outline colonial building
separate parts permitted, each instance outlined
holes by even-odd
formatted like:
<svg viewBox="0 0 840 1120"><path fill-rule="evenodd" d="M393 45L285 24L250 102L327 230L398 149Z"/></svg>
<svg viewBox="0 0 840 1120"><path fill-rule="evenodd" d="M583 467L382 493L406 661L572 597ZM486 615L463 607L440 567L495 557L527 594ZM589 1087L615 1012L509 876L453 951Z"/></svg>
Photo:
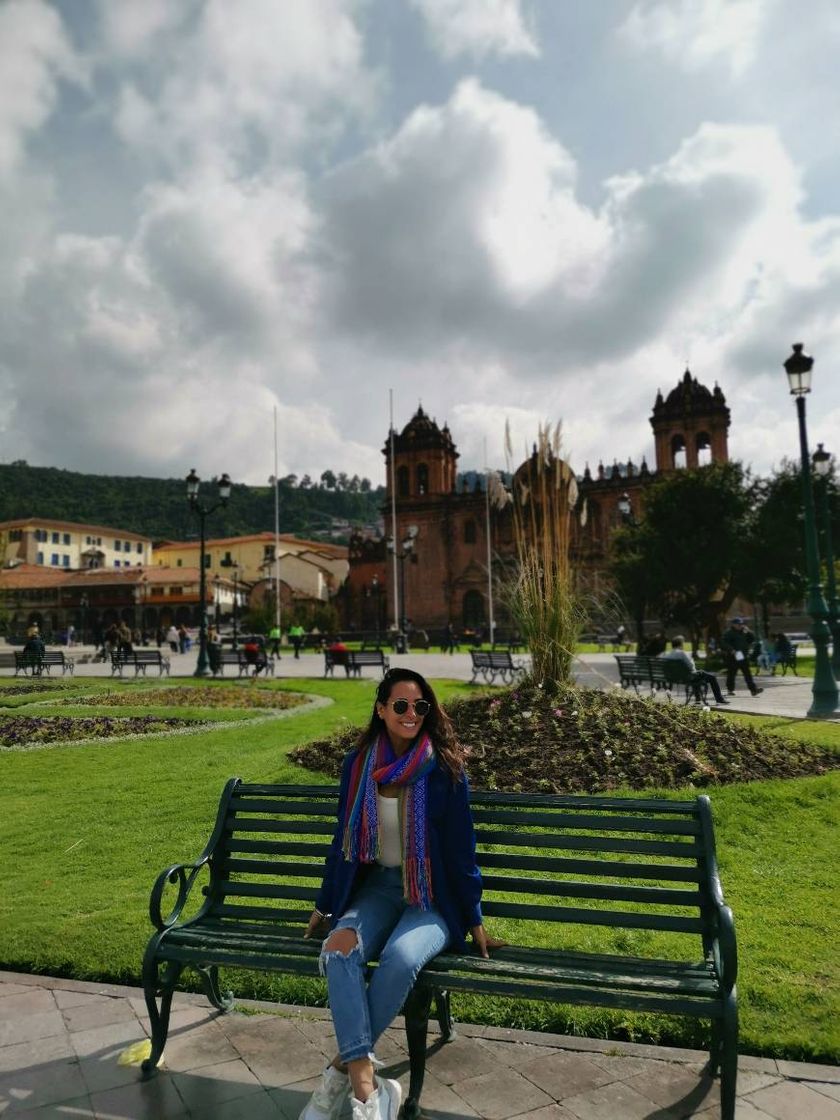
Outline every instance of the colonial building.
<svg viewBox="0 0 840 1120"><path fill-rule="evenodd" d="M346 623L361 629L383 629L395 621L395 587L402 615L421 628L443 628L451 621L457 628L486 627L489 622L488 526L492 553L501 562L512 554L513 542L509 511L497 511L488 505L481 475L458 479L458 452L448 426L441 427L420 407L403 430L393 437L396 525L392 525L390 437L383 450L386 464L385 538L351 537L349 552L350 569L345 598ZM579 495L570 555L579 581L596 591L603 589L611 537L626 517L640 513L642 492L664 472L727 460L730 414L720 387L708 390L688 370L667 397L658 392L650 419L655 441L656 466L614 461L610 467L600 463L593 474L588 464L578 479ZM503 605L494 594L494 620L504 622Z"/></svg>
<svg viewBox="0 0 840 1120"><path fill-rule="evenodd" d="M18 564L25 564L64 569L97 568L119 568L144 566L152 562L152 543L150 538L126 530L45 518L26 518L0 522L1 565L6 567Z"/></svg>

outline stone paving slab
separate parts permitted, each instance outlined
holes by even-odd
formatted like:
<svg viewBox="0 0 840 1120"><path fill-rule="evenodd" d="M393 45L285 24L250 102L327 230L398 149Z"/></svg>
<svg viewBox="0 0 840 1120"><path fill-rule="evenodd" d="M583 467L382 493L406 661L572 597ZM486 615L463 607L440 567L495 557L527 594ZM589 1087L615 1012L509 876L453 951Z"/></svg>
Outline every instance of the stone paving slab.
<svg viewBox="0 0 840 1120"><path fill-rule="evenodd" d="M146 1037L145 1004L138 989L0 972L0 1053L0 1113L4 1118L101 1117L106 1120L297 1120L333 1050L331 1023L324 1009L288 1007L242 1000L243 1011L221 1016L200 995L178 994L173 1004L172 1030L162 1069L151 1079L143 1080L137 1067L119 1063L128 1045ZM680 1120L690 1117L720 1120L719 1083L702 1074L706 1056L701 1052L460 1024L455 1042L444 1046L432 1036L422 1103L427 1120L525 1120ZM840 1068L744 1056L740 1063L736 1120L840 1120ZM385 1034L379 1049L389 1074L408 1087L408 1063L401 1023Z"/></svg>

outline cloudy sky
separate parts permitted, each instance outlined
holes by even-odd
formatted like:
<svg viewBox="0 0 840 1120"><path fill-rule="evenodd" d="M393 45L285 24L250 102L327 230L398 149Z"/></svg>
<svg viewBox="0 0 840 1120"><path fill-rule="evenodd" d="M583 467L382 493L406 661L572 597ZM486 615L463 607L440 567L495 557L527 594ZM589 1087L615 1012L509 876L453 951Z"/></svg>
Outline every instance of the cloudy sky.
<svg viewBox="0 0 840 1120"><path fill-rule="evenodd" d="M273 470L273 409L278 408L280 473L343 470L382 481L390 388L400 429L418 406L449 425L467 468L502 464L505 419L523 448L542 420L561 421L574 467L654 454L648 418L657 389L674 387L687 364L707 386L719 382L733 411L729 451L762 472L797 450L795 416L781 364L799 339L817 359L809 409L811 438L840 450L840 6L832 0L528 0L0 0L0 458L88 471L176 476L195 466L205 477L226 470L239 481L264 482Z"/></svg>

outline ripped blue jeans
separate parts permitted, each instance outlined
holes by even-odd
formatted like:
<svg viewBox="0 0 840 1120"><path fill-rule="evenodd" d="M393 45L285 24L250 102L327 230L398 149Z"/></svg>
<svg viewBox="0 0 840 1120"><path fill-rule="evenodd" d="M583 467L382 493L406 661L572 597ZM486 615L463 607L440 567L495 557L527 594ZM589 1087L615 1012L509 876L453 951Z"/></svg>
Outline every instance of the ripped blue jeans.
<svg viewBox="0 0 840 1120"><path fill-rule="evenodd" d="M330 1007L341 1060L346 1062L366 1057L374 1058L374 1044L399 1012L421 968L433 957L444 949L448 940L448 929L441 915L436 910L424 911L407 903L403 897L401 867L387 868L376 865L372 869L333 930L353 929L359 942L349 954L321 949L320 970L327 980ZM378 965L368 973L367 963L378 959Z"/></svg>

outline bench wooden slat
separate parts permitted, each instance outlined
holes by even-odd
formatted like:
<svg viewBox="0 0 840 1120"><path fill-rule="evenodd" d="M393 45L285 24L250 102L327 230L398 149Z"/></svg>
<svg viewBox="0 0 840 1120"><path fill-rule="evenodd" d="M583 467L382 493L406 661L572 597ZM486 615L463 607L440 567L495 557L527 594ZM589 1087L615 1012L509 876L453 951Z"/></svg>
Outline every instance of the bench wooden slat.
<svg viewBox="0 0 840 1120"><path fill-rule="evenodd" d="M528 826L545 826L557 829L577 829L581 830L659 833L693 836L699 835L700 827L697 821L658 820L642 817L611 817L604 815L584 815L553 813L531 813L528 817ZM472 810L475 823L500 823L518 825L522 824L521 812L490 810L477 807Z"/></svg>
<svg viewBox="0 0 840 1120"><path fill-rule="evenodd" d="M255 819L239 816L232 816L227 818L225 825L229 831L244 832L268 832L325 835L333 836L335 829L335 822L308 819L298 820L277 820Z"/></svg>
<svg viewBox="0 0 840 1120"><path fill-rule="evenodd" d="M307 923L311 911L311 907L307 909L243 906L232 904L221 904L213 908L213 914L220 917L256 919L261 919L272 922L281 921ZM314 898L314 892L309 896Z"/></svg>
<svg viewBox="0 0 840 1120"><path fill-rule="evenodd" d="M705 1000L677 995L669 998L661 995L654 996L638 991L626 992L619 990L605 991L560 984L537 984L510 980L502 981L494 977L463 976L446 971L445 987L449 990L530 999L538 999L575 1005L586 1004L626 1010L631 995L634 1010L680 1014L703 1018L720 1018L722 1014L717 997ZM427 966L429 973L428 980L421 974L420 983L426 987L433 981L437 970L433 965Z"/></svg>
<svg viewBox="0 0 840 1120"><path fill-rule="evenodd" d="M593 835L573 835L562 836L562 848L566 849L620 852L682 857L696 860L698 853L695 844L663 841L609 838ZM557 848L557 836L552 834L517 832L476 829L476 838L480 843L510 846Z"/></svg>
<svg viewBox="0 0 840 1120"><path fill-rule="evenodd" d="M335 803L308 801L292 801L284 799L273 800L262 798L241 798L233 797L230 802L231 812L246 813L293 814L303 816L318 817L331 816L334 828L335 818Z"/></svg>
<svg viewBox="0 0 840 1120"><path fill-rule="evenodd" d="M245 874L280 876L286 874L292 876L310 878L317 878L319 885L323 875L324 868L323 859L309 863L298 861L293 863L279 860L256 860L236 858L227 858L224 863L225 873L237 872ZM322 856L329 850L325 847L319 852Z"/></svg>
<svg viewBox="0 0 840 1120"><path fill-rule="evenodd" d="M324 843L306 842L250 840L237 837L232 837L227 846L229 852L251 852L255 853L300 855L325 857L330 845Z"/></svg>
<svg viewBox="0 0 840 1120"><path fill-rule="evenodd" d="M695 867L648 863L623 862L600 860L580 860L562 857L544 856L528 856L511 853L486 852L481 855L482 868L497 867L514 870L539 870L569 874L580 874L607 875L615 877L672 880L696 882L700 879Z"/></svg>
<svg viewBox="0 0 840 1120"><path fill-rule="evenodd" d="M645 902L660 905L670 905L699 907L702 897L699 891L680 890L656 887L628 886L617 886L595 882L588 883L569 880L530 879L519 876L503 876L482 874L484 891L505 892L513 891L518 895L548 895L560 897L601 899L606 901Z"/></svg>
<svg viewBox="0 0 840 1120"><path fill-rule="evenodd" d="M699 934L707 931L708 924L699 919L677 916L632 912L515 903L491 900L482 900L482 912L485 916L516 918L528 921L550 921L634 929L645 929L663 932L693 933Z"/></svg>

